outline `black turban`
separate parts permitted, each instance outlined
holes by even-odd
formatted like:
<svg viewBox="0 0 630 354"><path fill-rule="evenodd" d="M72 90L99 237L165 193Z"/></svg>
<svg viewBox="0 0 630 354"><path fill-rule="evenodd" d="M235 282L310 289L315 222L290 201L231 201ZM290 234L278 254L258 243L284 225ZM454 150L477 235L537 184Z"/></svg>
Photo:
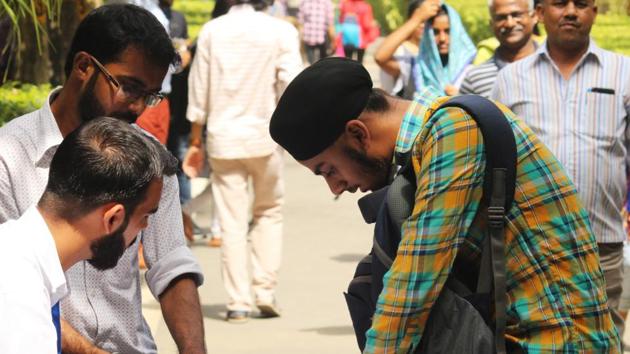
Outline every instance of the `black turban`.
<svg viewBox="0 0 630 354"><path fill-rule="evenodd" d="M302 71L288 86L280 99L271 119L270 130L271 137L297 160L307 160L317 155L331 145L344 132L346 122L357 118L365 108L372 88L372 82L368 72L359 62L343 58L326 58L319 61Z"/></svg>

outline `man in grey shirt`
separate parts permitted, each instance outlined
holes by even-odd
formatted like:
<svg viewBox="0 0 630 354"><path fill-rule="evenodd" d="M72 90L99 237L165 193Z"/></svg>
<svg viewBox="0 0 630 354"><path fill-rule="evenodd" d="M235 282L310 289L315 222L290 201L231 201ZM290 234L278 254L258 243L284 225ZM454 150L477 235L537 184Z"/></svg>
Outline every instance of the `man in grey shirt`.
<svg viewBox="0 0 630 354"><path fill-rule="evenodd" d="M489 0L489 8L492 28L495 35L500 44L495 53L489 60L469 70L461 86L460 94L477 94L489 98L498 73L504 66L534 53L537 47L536 43L532 38L532 34L537 21L537 17L534 12L534 0Z"/></svg>
<svg viewBox="0 0 630 354"><path fill-rule="evenodd" d="M132 123L145 107L157 104L162 97L159 92L164 75L176 56L170 40L162 25L148 11L132 5L106 5L91 12L79 25L69 51L65 67L67 79L64 87L53 90L41 109L13 120L0 129L0 224L19 217L36 202L46 186L51 159L63 138L85 121L104 115L111 116ZM197 289L203 280L200 268L184 241L176 178L165 177L158 212L149 219L147 228L126 251L115 268L105 271L99 271L86 262L79 262L65 273L72 293L61 302L62 330L62 351L69 353L157 353L156 347L141 310L140 277L137 261L138 245L141 238L148 270L145 276L150 290L160 302L164 318L181 353L205 353L202 317Z"/></svg>

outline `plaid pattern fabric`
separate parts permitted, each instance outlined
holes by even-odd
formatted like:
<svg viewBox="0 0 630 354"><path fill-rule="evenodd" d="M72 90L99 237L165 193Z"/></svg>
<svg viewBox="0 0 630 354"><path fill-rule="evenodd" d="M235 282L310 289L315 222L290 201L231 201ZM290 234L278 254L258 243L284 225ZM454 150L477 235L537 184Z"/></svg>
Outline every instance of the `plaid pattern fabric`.
<svg viewBox="0 0 630 354"><path fill-rule="evenodd" d="M499 105L512 125L516 140L518 157L515 203L507 215L509 222L506 229L506 258L508 299L506 341L530 353L615 353L620 351L620 340L608 310L603 275L599 266L598 249L585 211L576 193L576 189L554 156L538 139L526 125L504 106ZM405 353L420 342L429 313L454 265L458 264L458 269L478 267L483 236L485 232L485 212L479 212L485 164L484 147L481 134L472 118L461 109L449 108L439 111L429 120L431 113L448 98L438 98L429 91L422 91L415 99L402 123L396 149L401 152L412 147L412 160L417 179L416 201L412 215L403 225L403 235L394 264L384 278L384 288L379 298L372 327L367 333L366 353Z"/></svg>
<svg viewBox="0 0 630 354"><path fill-rule="evenodd" d="M334 17L333 6L330 0L303 0L300 5L299 9L298 18L299 23L303 26L302 33L303 42L309 45L313 45L324 44L328 27L334 23Z"/></svg>

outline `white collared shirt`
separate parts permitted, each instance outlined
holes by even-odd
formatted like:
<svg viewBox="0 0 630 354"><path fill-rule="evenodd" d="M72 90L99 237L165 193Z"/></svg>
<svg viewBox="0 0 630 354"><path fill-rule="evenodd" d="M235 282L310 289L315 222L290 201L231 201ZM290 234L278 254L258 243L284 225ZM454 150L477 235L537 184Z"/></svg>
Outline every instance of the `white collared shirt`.
<svg viewBox="0 0 630 354"><path fill-rule="evenodd" d="M566 81L549 55L546 43L539 48L536 53L503 68L499 73L491 97L505 105L524 120L557 157L576 186L580 197L589 215L593 231L598 243L610 243L623 242L626 238L620 211L623 207L627 192L626 169L630 163L630 58L600 48L591 40L589 47Z"/></svg>
<svg viewBox="0 0 630 354"><path fill-rule="evenodd" d="M86 261L78 262L65 273L72 293L61 302L62 317L66 320L80 333L97 346L105 350L127 354L142 353L156 353L156 347L148 326L142 315L140 276L137 259L139 241L135 241L125 252L115 268L100 272ZM50 102L60 90L56 89L50 94L43 108L12 120L0 128L0 223L20 217L27 209L39 200L47 184L50 162L58 146L63 139L50 108ZM157 299L175 277L189 273L196 276L199 284L204 280L201 270L185 241L183 230L177 180L175 176L165 176L163 189L158 211L150 217L147 228L139 235L138 240L142 239L145 260L148 268L145 277L150 290Z"/></svg>
<svg viewBox="0 0 630 354"><path fill-rule="evenodd" d="M297 30L289 23L258 11L248 4L232 6L228 13L206 23L200 31L196 53L190 70L187 117L192 123L207 124L208 153L211 157L219 159L235 159L268 156L278 148L269 133L269 123L278 99L288 84L302 70L302 61L299 49L300 42Z"/></svg>
<svg viewBox="0 0 630 354"><path fill-rule="evenodd" d="M0 354L11 354L36 353L40 354L57 353L57 334L52 320L51 307L69 292L53 238L43 218L36 208L32 206L21 218L0 225Z"/></svg>

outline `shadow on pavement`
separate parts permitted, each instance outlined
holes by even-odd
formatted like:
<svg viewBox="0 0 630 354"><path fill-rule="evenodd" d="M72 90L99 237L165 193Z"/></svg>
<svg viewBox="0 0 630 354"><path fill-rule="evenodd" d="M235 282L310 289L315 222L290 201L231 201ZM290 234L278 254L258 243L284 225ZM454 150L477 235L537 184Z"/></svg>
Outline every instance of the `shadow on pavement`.
<svg viewBox="0 0 630 354"><path fill-rule="evenodd" d="M202 312L204 317L216 320L225 321L225 317L226 309L225 304L216 304L208 305L202 304Z"/></svg>
<svg viewBox="0 0 630 354"><path fill-rule="evenodd" d="M354 335L354 330L352 326L331 326L327 327L312 328L302 329L301 332L314 332L321 335Z"/></svg>
<svg viewBox="0 0 630 354"><path fill-rule="evenodd" d="M362 258L366 256L366 254L362 254L346 253L347 254L342 254L331 257L331 259L338 262L349 263L354 263L359 262Z"/></svg>

